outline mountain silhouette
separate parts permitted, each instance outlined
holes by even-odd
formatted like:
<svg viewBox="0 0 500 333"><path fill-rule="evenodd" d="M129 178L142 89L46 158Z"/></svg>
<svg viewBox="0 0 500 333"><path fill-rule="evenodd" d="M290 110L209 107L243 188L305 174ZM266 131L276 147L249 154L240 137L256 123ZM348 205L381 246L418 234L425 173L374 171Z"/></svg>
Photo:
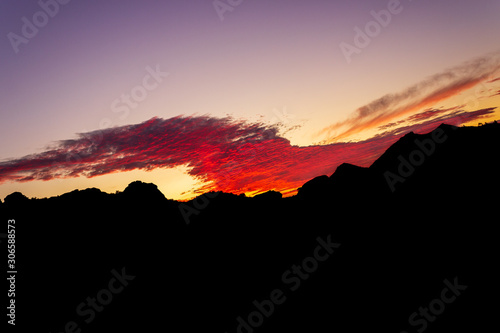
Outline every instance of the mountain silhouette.
<svg viewBox="0 0 500 333"><path fill-rule="evenodd" d="M4 203L7 205L19 205L26 204L29 200L26 196L19 192L14 192L4 198Z"/></svg>
<svg viewBox="0 0 500 333"><path fill-rule="evenodd" d="M256 199L269 200L277 200L282 199L282 195L281 193L276 191L271 190L257 195L256 195L252 198Z"/></svg>
<svg viewBox="0 0 500 333"><path fill-rule="evenodd" d="M147 201L150 202L152 201L159 202L166 200L165 196L161 192L155 184L149 183L144 183L140 181L135 181L130 183L121 194L125 200Z"/></svg>
<svg viewBox="0 0 500 333"><path fill-rule="evenodd" d="M38 331L61 332L70 321L84 332L170 330L186 332L360 332L370 330L389 332L476 332L495 327L498 311L497 268L499 245L497 234L498 213L500 125L493 123L478 127L458 127L443 125L426 134L408 133L397 141L368 168L345 163L328 175L319 176L305 183L295 196L283 198L280 192L271 191L252 197L212 191L186 202L169 201L153 183L133 182L122 192L109 194L96 189L77 190L53 198L29 199L19 193L8 195L0 206L2 220L15 219L19 268L19 329L36 327ZM105 292L117 271L131 278L118 294ZM97 300L96 309L86 305L88 298ZM87 311L83 316L77 310L82 303Z"/></svg>

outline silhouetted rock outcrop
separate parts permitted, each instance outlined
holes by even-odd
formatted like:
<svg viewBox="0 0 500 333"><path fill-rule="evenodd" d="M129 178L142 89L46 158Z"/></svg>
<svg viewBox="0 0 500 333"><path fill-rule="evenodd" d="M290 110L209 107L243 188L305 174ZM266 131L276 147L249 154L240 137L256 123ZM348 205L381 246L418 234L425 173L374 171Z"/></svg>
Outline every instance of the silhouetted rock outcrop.
<svg viewBox="0 0 500 333"><path fill-rule="evenodd" d="M303 198L309 198L313 199L325 196L331 191L331 182L328 176L324 175L313 178L307 182L302 185L298 190L298 197Z"/></svg>
<svg viewBox="0 0 500 333"><path fill-rule="evenodd" d="M123 198L127 200L140 201L163 201L167 199L165 197L154 183L146 183L139 181L134 181L128 185L122 193Z"/></svg>
<svg viewBox="0 0 500 333"><path fill-rule="evenodd" d="M60 200L71 202L84 202L88 203L97 202L104 199L108 194L96 188L89 188L82 190L75 190L71 192L66 193L58 197L59 201Z"/></svg>
<svg viewBox="0 0 500 333"><path fill-rule="evenodd" d="M6 205L11 206L20 206L29 202L29 200L26 196L19 192L14 192L9 195L5 197L4 201Z"/></svg>
<svg viewBox="0 0 500 333"><path fill-rule="evenodd" d="M271 190L264 193L259 194L253 197L253 198L263 200L277 200L282 199L282 195L281 193L276 191Z"/></svg>

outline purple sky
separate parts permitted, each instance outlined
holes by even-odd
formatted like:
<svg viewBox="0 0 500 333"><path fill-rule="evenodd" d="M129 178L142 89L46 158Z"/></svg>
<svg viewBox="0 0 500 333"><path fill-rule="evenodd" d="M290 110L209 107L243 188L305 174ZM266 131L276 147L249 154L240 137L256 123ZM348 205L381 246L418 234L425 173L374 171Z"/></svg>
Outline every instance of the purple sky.
<svg viewBox="0 0 500 333"><path fill-rule="evenodd" d="M230 10L218 14L213 1L131 1L73 0L59 7L53 17L39 13L42 9L37 1L8 1L0 2L0 64L1 68L0 89L0 163L43 152L62 140L75 139L79 133L145 122L153 117L167 119L178 116L232 117L250 122L260 122L294 129L280 134L293 145L306 146L321 142L334 142L336 134L354 133L352 120L358 109L388 94L397 94L440 73L456 72L458 76L449 80L461 81L459 70L467 67L466 63L481 57L489 60L500 48L498 41L500 5L498 0L463 1L453 0L404 0L399 3L385 0L345 1L245 0ZM17 189L34 196L54 195L75 187L93 185L82 180L83 183L61 182L0 183L0 198ZM341 47L342 43L355 46L355 27L363 29L373 20L372 11L379 12L392 6L397 9L388 22L372 35L368 44L347 58ZM185 172L166 174L163 169L164 188L180 179L169 193L169 197L179 197L197 182ZM419 104L423 109L409 109L410 103L404 99L409 111L401 112L400 117L423 111L425 107L452 107L465 104L465 91L446 89L452 99L431 100L439 104ZM12 42L13 33L23 39L23 16L32 24L34 17L42 22L36 35L18 44ZM495 77L498 63L496 59L483 69L474 84ZM122 189L128 179L101 181L103 190ZM366 139L376 134L376 129L357 126L359 139ZM483 86L478 101L487 95L489 89L500 89L497 81ZM496 99L491 103L482 102L466 110L473 111L499 105ZM141 97L127 102L122 96L134 94ZM53 11L55 0L44 1ZM474 71L465 72L467 81ZM147 77L158 70L157 78ZM411 97L424 99L428 94ZM352 127L339 129L338 124ZM442 80L437 85L450 85Z"/></svg>

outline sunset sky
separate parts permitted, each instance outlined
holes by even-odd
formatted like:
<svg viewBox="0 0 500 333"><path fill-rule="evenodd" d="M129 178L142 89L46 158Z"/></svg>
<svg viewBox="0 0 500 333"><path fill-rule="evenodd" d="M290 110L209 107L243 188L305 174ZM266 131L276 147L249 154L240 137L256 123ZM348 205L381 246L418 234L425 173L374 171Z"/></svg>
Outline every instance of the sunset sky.
<svg viewBox="0 0 500 333"><path fill-rule="evenodd" d="M184 200L211 189L251 195L273 189L289 195L309 179L324 174L331 175L339 164L347 162L367 167L402 135L410 131L420 133L429 132L441 123L475 125L500 118L500 0L364 0L360 1L294 0L178 0L174 1L130 0L50 0L32 1L9 0L0 2L0 67L0 199L17 190L29 197L49 197L77 189L97 187L106 192L122 191L128 183L137 180L156 183L167 198Z"/></svg>

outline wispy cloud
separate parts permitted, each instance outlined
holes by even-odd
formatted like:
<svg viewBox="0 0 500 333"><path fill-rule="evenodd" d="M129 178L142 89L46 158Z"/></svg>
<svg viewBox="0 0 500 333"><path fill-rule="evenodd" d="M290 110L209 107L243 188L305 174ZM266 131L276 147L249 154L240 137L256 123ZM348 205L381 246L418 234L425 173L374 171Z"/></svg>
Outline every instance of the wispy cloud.
<svg viewBox="0 0 500 333"><path fill-rule="evenodd" d="M430 110L418 117L419 123L408 122L408 126L400 126L368 140L351 143L338 143L300 147L291 145L289 140L278 135L278 126L255 123L229 118L216 118L207 116L191 117L176 117L168 119L154 118L142 123L79 134L75 139L60 141L41 153L0 162L0 183L8 181L26 182L36 180L49 180L57 178L90 177L138 169L149 170L160 168L171 168L182 165L187 166L190 175L204 182L200 192L215 190L237 193L256 193L274 189L284 193L292 192L306 181L318 175L332 174L337 166L345 162L367 167L401 135L409 131L431 130L441 122L457 124L481 117L494 111L490 109L471 112L456 110L445 115Z"/></svg>
<svg viewBox="0 0 500 333"><path fill-rule="evenodd" d="M389 136L398 137L412 131L419 134L430 132L440 124L444 123L456 126L475 120L479 120L495 114L496 108L486 108L474 111L466 111L457 109L450 111L450 109L431 109L410 116L399 122L398 126L392 129L384 128L385 131L373 137L372 139Z"/></svg>
<svg viewBox="0 0 500 333"><path fill-rule="evenodd" d="M468 89L485 80L500 69L500 54L496 53L491 55L473 60L430 77L398 93L386 95L359 108L349 117L345 120L331 125L321 130L317 135L326 135L326 142L336 142L364 130L384 125L396 118L416 112ZM495 78L488 82L495 82Z"/></svg>

